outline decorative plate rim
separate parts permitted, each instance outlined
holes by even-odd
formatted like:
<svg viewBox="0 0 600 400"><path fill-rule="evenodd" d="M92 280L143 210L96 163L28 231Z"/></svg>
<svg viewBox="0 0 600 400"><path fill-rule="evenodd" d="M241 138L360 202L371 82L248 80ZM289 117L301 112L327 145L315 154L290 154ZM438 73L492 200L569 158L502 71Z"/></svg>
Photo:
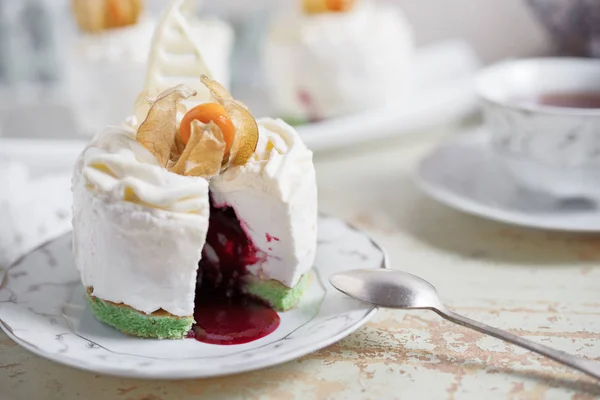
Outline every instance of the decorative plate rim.
<svg viewBox="0 0 600 400"><path fill-rule="evenodd" d="M59 364L86 371L116 377L142 379L162 379L175 380L212 378L220 376L227 376L250 372L285 363L320 350L337 342L360 328L371 319L378 310L377 306L367 305L368 308L360 319L325 339L308 346L292 349L282 354L274 361L270 358L265 358L226 370L217 370L213 373L204 373L200 376L191 369L182 369L174 371L174 374L166 374L162 371L152 371L141 374L133 369L118 368L101 364L91 364L64 354L60 355L43 350L38 346L16 335L11 326L0 317L0 329L12 340L25 349L36 355ZM321 213L319 213L319 219L334 220L341 223L347 228L364 236L374 248L381 254L382 258L379 268L389 268L389 260L387 252L369 233L344 220ZM0 277L0 290L4 289L8 283L8 274L10 270L17 266L32 254L53 242L72 233L68 233L57 236L37 246L22 256L8 267L4 269ZM71 323L67 317L61 313L61 317L65 320L70 332L89 343L96 344L92 341L74 332ZM317 266L314 271L317 279L325 292L336 289L328 287L321 278ZM142 357L137 355L117 353L126 356ZM115 352L98 344L108 352ZM318 311L311 321L320 313ZM230 357L233 355L226 355L222 358ZM297 330L308 322L295 329Z"/></svg>

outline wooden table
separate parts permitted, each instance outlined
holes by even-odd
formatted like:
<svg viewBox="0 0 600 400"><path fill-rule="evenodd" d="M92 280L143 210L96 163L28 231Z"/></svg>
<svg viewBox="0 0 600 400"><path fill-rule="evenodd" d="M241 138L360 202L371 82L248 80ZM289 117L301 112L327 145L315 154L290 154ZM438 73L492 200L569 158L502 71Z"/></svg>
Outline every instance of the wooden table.
<svg viewBox="0 0 600 400"><path fill-rule="evenodd" d="M600 235L581 235L545 232L512 227L468 216L438 204L422 195L410 180L410 173L418 159L445 136L445 131L350 150L317 155L321 211L345 218L371 232L389 251L392 267L415 273L434 283L449 306L470 317L581 356L600 360ZM337 344L293 362L262 371L215 379L168 382L112 378L79 371L44 360L20 348L4 335L0 333L0 399L86 399L159 400L182 399L328 399L568 399L579 400L600 398L600 384L581 374L526 351L444 321L431 312L409 312L382 310L366 326Z"/></svg>

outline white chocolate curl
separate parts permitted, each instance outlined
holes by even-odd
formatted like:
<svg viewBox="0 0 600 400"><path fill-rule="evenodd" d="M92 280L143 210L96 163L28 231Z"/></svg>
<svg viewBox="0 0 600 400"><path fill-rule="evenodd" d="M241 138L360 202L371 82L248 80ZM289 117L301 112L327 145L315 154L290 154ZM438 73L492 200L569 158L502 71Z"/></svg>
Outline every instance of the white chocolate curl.
<svg viewBox="0 0 600 400"><path fill-rule="evenodd" d="M180 111L184 113L195 105L208 101L210 97L208 90L199 80L199 76L203 74L212 77L212 73L204 58L202 50L202 39L209 42L209 37L202 38L192 25L194 21L193 11L196 0L174 0L159 22L154 34L151 51L148 58L145 89L141 96L153 96L173 86L183 84L194 90L197 94L183 102Z"/></svg>

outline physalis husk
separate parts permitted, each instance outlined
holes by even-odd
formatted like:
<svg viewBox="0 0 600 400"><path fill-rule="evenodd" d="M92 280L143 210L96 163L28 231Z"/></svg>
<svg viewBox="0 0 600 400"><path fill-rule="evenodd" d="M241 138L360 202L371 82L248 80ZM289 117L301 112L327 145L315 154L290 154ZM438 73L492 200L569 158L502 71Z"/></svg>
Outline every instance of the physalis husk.
<svg viewBox="0 0 600 400"><path fill-rule="evenodd" d="M212 122L204 124L196 120L192 122L192 129L191 136L184 150L179 159L169 170L181 175L211 177L217 175L221 169L221 165L226 145L222 132L217 125Z"/></svg>
<svg viewBox="0 0 600 400"><path fill-rule="evenodd" d="M167 167L168 163L172 157L172 153L176 153L175 145L178 134L177 119L177 107L180 101L195 95L195 92L184 85L180 85L167 90L160 94L152 104L144 121L142 122L137 131L137 140L154 155L161 166Z"/></svg>
<svg viewBox="0 0 600 400"><path fill-rule="evenodd" d="M259 129L257 123L244 104L234 99L224 87L217 82L209 78L203 74L200 79L205 86L209 89L215 101L222 105L226 110L235 127L235 137L229 153L224 160L223 164L236 166L243 165L252 157L258 143L259 135Z"/></svg>

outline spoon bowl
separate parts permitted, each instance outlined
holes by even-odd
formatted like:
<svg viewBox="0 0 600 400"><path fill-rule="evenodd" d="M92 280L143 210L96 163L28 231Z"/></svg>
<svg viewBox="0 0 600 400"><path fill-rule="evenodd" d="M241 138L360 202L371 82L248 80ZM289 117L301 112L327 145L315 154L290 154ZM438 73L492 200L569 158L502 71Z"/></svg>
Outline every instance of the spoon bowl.
<svg viewBox="0 0 600 400"><path fill-rule="evenodd" d="M387 308L410 309L438 309L442 307L438 294L434 286L421 278L411 274L390 269L361 269L335 274L330 277L330 283L338 290L352 297L364 302Z"/></svg>

